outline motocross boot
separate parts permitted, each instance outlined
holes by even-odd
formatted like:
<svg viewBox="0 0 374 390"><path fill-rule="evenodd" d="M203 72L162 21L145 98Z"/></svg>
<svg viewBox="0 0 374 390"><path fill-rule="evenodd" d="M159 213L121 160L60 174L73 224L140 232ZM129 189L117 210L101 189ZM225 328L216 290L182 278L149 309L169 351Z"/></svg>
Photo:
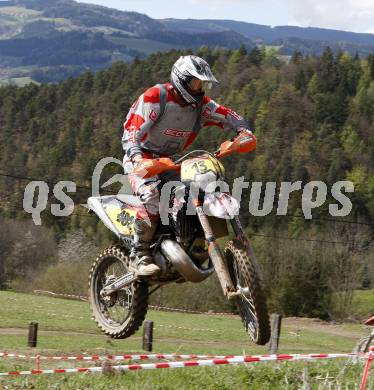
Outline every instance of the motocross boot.
<svg viewBox="0 0 374 390"><path fill-rule="evenodd" d="M160 268L155 264L154 265L150 246L151 242L157 227L157 222L153 221L150 227L145 220L137 219L136 218L135 222L134 245L131 252L130 257L131 262L130 269L135 272L140 276L150 276L155 274L159 272Z"/></svg>

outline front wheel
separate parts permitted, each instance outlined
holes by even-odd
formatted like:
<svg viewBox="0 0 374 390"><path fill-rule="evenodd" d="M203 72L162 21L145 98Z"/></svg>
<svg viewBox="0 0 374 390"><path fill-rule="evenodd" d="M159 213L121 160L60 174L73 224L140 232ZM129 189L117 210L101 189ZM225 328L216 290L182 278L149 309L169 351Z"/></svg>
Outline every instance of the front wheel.
<svg viewBox="0 0 374 390"><path fill-rule="evenodd" d="M250 256L244 245L240 241L235 239L228 244L224 251L225 257L231 278L236 289L243 291L236 299L236 301L242 321L247 332L251 339L258 345L264 345L270 340L270 327L266 301L263 293L259 275L257 271L255 259Z"/></svg>
<svg viewBox="0 0 374 390"><path fill-rule="evenodd" d="M89 279L89 295L92 312L93 317L103 332L113 338L120 339L129 337L138 330L144 320L148 306L148 285L143 281L137 281L123 289L115 292L108 296L102 295L101 293L104 287L129 272L128 268L129 264L128 252L125 248L118 246L113 246L103 251L96 259L91 268Z"/></svg>

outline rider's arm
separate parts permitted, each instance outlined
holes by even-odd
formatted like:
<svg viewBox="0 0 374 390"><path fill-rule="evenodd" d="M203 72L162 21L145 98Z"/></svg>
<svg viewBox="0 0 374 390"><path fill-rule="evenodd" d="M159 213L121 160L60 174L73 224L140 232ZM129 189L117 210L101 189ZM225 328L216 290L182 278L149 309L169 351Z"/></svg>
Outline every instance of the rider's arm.
<svg viewBox="0 0 374 390"><path fill-rule="evenodd" d="M124 133L122 139L122 145L127 157L133 161L143 158L143 153L141 147L141 142L145 140L149 131L157 119L160 111L160 91L158 87L152 87L140 96L131 108L126 118L124 125Z"/></svg>
<svg viewBox="0 0 374 390"><path fill-rule="evenodd" d="M205 96L203 101L202 118L202 127L211 126L217 126L226 130L231 130L235 131L239 133L244 130L250 130L248 123L241 116L231 109L221 105L217 103L213 100L206 96Z"/></svg>

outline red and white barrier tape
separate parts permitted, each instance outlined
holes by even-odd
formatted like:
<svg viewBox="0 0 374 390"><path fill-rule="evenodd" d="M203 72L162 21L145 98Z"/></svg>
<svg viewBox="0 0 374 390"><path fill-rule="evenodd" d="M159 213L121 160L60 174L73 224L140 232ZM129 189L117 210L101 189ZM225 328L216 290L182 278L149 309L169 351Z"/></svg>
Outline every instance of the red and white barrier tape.
<svg viewBox="0 0 374 390"><path fill-rule="evenodd" d="M231 358L200 360L181 361L154 363L136 364L113 366L106 367L112 370L121 372L125 371L144 370L171 368L177 368L203 366L203 367L221 365L225 365L271 361L302 360L315 360L352 357L358 355L355 353L351 353L347 354L329 354L287 355L264 355L242 356L235 356ZM0 376L36 375L43 374L69 373L90 372L101 372L106 368L102 367L90 367L88 368L49 369L44 370L16 371L0 373Z"/></svg>
<svg viewBox="0 0 374 390"><path fill-rule="evenodd" d="M225 332L224 331L216 330L217 329L197 328L192 328L174 325L165 325L161 324L159 325L155 325L156 329L157 327L164 328L177 329L190 331L203 332L212 332L221 334ZM242 332L241 333L242 335Z"/></svg>
<svg viewBox="0 0 374 390"><path fill-rule="evenodd" d="M135 354L113 355L104 355L106 356L95 355L87 356L89 355L66 356L31 356L20 354L13 354L5 352L0 353L0 358L28 359L31 360L46 360L51 361L56 360L73 361L71 360L82 361L104 361L111 360L118 361L129 360L138 361L142 360L181 359L223 359L232 358L236 355L216 356L208 355L186 354Z"/></svg>
<svg viewBox="0 0 374 390"><path fill-rule="evenodd" d="M76 295L61 293L56 293L48 291L42 290L34 290L35 295L36 294L51 295L55 297L60 297L72 299L77 300L87 301L89 299L85 296Z"/></svg>
<svg viewBox="0 0 374 390"><path fill-rule="evenodd" d="M149 308L155 310L164 311L177 312L193 314L215 315L218 316L238 316L234 313L224 312L214 312L208 311L210 312L204 312L191 310L185 309L173 308L162 306L157 306L149 305Z"/></svg>

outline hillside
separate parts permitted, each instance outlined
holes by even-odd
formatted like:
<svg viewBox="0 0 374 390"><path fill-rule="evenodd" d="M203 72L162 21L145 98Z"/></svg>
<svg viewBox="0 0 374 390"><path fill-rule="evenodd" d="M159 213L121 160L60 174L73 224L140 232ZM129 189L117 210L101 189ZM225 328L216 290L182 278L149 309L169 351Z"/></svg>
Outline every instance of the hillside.
<svg viewBox="0 0 374 390"><path fill-rule="evenodd" d="M310 55L320 55L328 45L336 52L343 50L355 55L368 56L374 49L374 35L315 28L304 28L288 26L279 26L272 28L268 26L228 20L189 20L168 19L156 20L139 13L121 11L101 6L79 3L72 0L10 0L0 2L0 84L10 82L23 83L30 78L37 82L52 82L61 81L70 76L78 75L87 70L95 71L108 67L117 60L130 61L136 58L143 58L151 53L176 49L196 49L202 46L226 48L237 48L241 46L251 49L256 45L278 46L280 55L291 56L295 50Z"/></svg>
<svg viewBox="0 0 374 390"><path fill-rule="evenodd" d="M268 26L231 20L224 20L204 19L200 20L186 19L162 19L158 20L169 29L175 31L190 33L199 32L210 32L233 31L241 34L246 37L259 43L270 43L277 40L287 38L295 38L318 41L326 41L333 43L345 42L357 45L374 45L374 34L356 33L337 30L309 27L305 28L294 26Z"/></svg>
<svg viewBox="0 0 374 390"><path fill-rule="evenodd" d="M326 47L331 47L335 53L340 50L345 51L353 55L357 53L362 56L366 56L374 51L374 34L356 33L345 31L309 27L305 28L294 26L277 26L273 27L251 23L241 22L230 20L216 20L212 19L198 20L189 19L185 20L181 19L164 19L159 21L167 28L174 31L189 33L197 32L202 33L220 33L224 31L233 31L240 34L258 45L273 45L280 46L280 54L291 55L296 51L300 51L305 55L321 55Z"/></svg>
<svg viewBox="0 0 374 390"><path fill-rule="evenodd" d="M154 52L185 48L197 48L204 45L218 47L236 48L243 45L249 48L255 47L247 38L233 31L226 31L219 33L186 34L167 30L163 24L144 15L133 12L124 12L100 6L83 4L70 0L36 0L32 1L14 0L0 4L0 81L28 77L40 82L51 82L60 81L70 76L77 75L89 69L94 71L108 67L117 60L130 61L136 57L141 58Z"/></svg>

